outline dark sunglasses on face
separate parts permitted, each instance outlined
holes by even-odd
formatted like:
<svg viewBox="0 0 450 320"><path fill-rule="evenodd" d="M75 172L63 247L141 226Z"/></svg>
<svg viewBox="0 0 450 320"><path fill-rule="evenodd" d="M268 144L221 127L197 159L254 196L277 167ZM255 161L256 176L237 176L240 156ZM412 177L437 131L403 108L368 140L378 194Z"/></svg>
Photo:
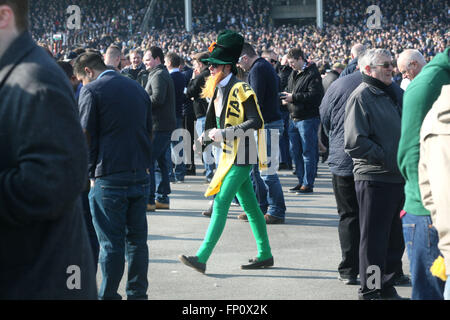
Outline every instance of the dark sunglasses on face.
<svg viewBox="0 0 450 320"><path fill-rule="evenodd" d="M385 62L382 64L376 64L372 66L380 66L386 69L388 69L390 67L395 67L395 63L393 61L391 62L385 61L387 62Z"/></svg>
<svg viewBox="0 0 450 320"><path fill-rule="evenodd" d="M218 68L220 65L218 64L210 64L208 65L214 69Z"/></svg>
<svg viewBox="0 0 450 320"><path fill-rule="evenodd" d="M269 61L273 64L276 64L277 62L277 60L272 59Z"/></svg>

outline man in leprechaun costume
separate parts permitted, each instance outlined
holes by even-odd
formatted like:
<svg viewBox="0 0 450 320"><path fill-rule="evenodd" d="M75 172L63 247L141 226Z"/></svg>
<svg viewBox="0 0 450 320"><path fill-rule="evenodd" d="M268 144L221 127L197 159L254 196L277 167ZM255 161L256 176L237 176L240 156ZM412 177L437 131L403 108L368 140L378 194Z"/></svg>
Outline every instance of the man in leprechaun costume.
<svg viewBox="0 0 450 320"><path fill-rule="evenodd" d="M274 264L266 228L266 223L256 198L250 177L252 166L258 160L261 170L267 166L267 157L265 147L264 124L256 96L250 86L236 78L237 70L236 65L239 59L244 41L243 37L235 32L226 30L220 33L216 42L210 46L210 57L201 61L208 64L211 75L206 82L202 95L211 99L206 115L205 132L200 138L203 144L209 139L217 143L221 143L222 149L218 167L205 195L210 196L215 195L213 210L210 222L204 241L194 257L182 255L179 258L182 263L202 273L206 272L206 263L210 256L224 229L228 213L232 200L236 195L246 215L256 241L258 253L257 257L249 260L249 264L241 265L241 269L253 269L270 267ZM258 130L258 149L254 139L254 130Z"/></svg>

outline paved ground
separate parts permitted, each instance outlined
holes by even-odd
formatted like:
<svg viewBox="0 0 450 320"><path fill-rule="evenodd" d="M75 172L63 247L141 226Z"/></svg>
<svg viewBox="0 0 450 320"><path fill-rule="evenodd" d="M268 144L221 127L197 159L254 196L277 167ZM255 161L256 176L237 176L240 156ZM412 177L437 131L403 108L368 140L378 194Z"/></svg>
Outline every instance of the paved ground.
<svg viewBox="0 0 450 320"><path fill-rule="evenodd" d="M295 186L297 180L290 171L279 171L280 178L284 191L287 209L286 223L282 225L268 225L268 231L275 262L274 268L261 270L241 270L240 265L256 255L256 246L248 223L238 220L237 216L243 211L238 207L231 207L225 230L207 265L206 275L201 274L181 264L177 258L179 254L194 255L200 246L209 223L209 219L201 215L201 211L208 207L208 200L202 195L206 189L203 175L187 176L184 184L172 184L171 209L148 214L149 235L148 240L150 259L148 276L149 282L149 299L154 300L331 300L356 300L358 286L346 286L337 280L337 267L340 261L340 250L337 231L338 219L331 184L331 175L327 166L321 164L314 194L301 196L288 193L288 189ZM411 286L397 287L400 296L411 297ZM119 293L125 298L126 271L120 287ZM409 267L405 252L403 270L409 275ZM99 272L98 281L102 278Z"/></svg>

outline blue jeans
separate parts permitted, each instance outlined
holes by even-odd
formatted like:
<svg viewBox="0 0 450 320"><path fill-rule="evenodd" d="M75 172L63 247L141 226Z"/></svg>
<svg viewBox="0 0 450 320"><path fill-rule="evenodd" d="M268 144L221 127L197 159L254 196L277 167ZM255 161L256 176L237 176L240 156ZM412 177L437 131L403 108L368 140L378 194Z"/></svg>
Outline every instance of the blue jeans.
<svg viewBox="0 0 450 320"><path fill-rule="evenodd" d="M320 122L319 116L314 118L298 121L291 120L289 129L290 151L295 165L297 177L300 185L313 188L316 175L319 157L318 148L318 130Z"/></svg>
<svg viewBox="0 0 450 320"><path fill-rule="evenodd" d="M210 152L203 152L202 156L205 169L205 174L206 178L211 179L213 178L214 174L215 164L214 155ZM200 137L205 130L205 126L206 116L204 117L198 118L196 122L196 131L198 136Z"/></svg>
<svg viewBox="0 0 450 320"><path fill-rule="evenodd" d="M260 207L263 213L269 214L278 218L284 219L286 209L283 191L277 173L279 162L279 150L275 147L272 151L271 138L271 130L278 130L280 135L282 135L284 128L282 119L265 124L264 126L266 130L267 152L268 158L272 161L269 164L270 169L260 173L258 164L253 165L252 173L251 176Z"/></svg>
<svg viewBox="0 0 450 320"><path fill-rule="evenodd" d="M167 149L166 154L166 162L168 166L170 180L173 181L173 178L178 181L184 181L185 176L186 172L186 167L184 157L183 148L177 155L174 149L179 143L183 143L183 138L181 138L177 141L170 141L170 148ZM176 118L177 129L183 129L183 118ZM177 158L184 159L180 164L174 164Z"/></svg>
<svg viewBox="0 0 450 320"><path fill-rule="evenodd" d="M412 286L412 300L442 300L445 284L445 282L436 277L431 274L430 269L433 263L440 253L438 246L438 235L437 231L432 225L431 216L420 216L406 213L402 219L403 233L408 256L410 263L410 267Z"/></svg>
<svg viewBox="0 0 450 320"><path fill-rule="evenodd" d="M149 175L146 170L139 170L112 174L95 180L95 184L89 194L89 198L94 227L100 244L99 262L103 278L99 290L99 299L122 299L117 291L124 272L125 256L128 263L128 278L126 288L127 299L147 299L148 282L147 277L149 256L147 242L148 233L147 228L146 209L149 190Z"/></svg>
<svg viewBox="0 0 450 320"><path fill-rule="evenodd" d="M279 144L280 152L280 163L284 163L288 165L292 165L292 160L290 155L289 142L289 126L290 124L289 111L282 111L281 114L282 114L283 126L284 129L282 133L280 132Z"/></svg>
<svg viewBox="0 0 450 320"><path fill-rule="evenodd" d="M166 153L170 145L171 132L167 131L153 131L152 150L152 160L150 166L150 179L149 204L155 204L155 199L161 203L169 203L169 199L168 195L171 193L169 175L169 170L166 158ZM160 169L157 173L155 169L155 164L157 164Z"/></svg>

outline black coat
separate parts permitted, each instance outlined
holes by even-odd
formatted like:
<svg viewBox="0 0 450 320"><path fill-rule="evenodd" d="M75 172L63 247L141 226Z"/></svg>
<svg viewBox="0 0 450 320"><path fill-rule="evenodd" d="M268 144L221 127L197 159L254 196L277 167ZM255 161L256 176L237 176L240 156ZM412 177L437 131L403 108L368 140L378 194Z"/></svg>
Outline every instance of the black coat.
<svg viewBox="0 0 450 320"><path fill-rule="evenodd" d="M292 68L288 65L281 65L278 67L277 65L277 71L278 75L280 78L280 92L282 92L286 90L288 84L289 76L290 76L292 72Z"/></svg>
<svg viewBox="0 0 450 320"><path fill-rule="evenodd" d="M204 99L200 97L201 93L206 81L206 78L210 76L210 72L208 68L205 68L202 72L188 83L187 90L187 96L189 99L192 98L194 99L193 104L193 108L195 115L196 119L206 116L206 112L208 107L208 102Z"/></svg>
<svg viewBox="0 0 450 320"><path fill-rule="evenodd" d="M176 129L176 117L175 94L174 83L169 73L164 65L161 64L149 70L148 77L145 89L150 97L152 108L152 113L153 131L171 132Z"/></svg>
<svg viewBox="0 0 450 320"><path fill-rule="evenodd" d="M306 69L299 73L300 72L293 71L289 78L287 92L292 93L293 97L293 102L288 104L288 108L291 118L295 120L304 120L319 116L319 107L324 94L321 76L315 64L309 64Z"/></svg>
<svg viewBox="0 0 450 320"><path fill-rule="evenodd" d="M33 42L29 33L25 32L15 40L0 58L0 269L0 299L97 299L95 271L85 223L81 208L80 195L87 182L87 153L86 140L81 128L73 90L65 74L49 56Z"/></svg>
<svg viewBox="0 0 450 320"><path fill-rule="evenodd" d="M280 92L282 92L286 91L288 83L289 77L292 71L292 69L289 65L285 65L277 64L276 70L278 75L280 79ZM287 106L283 105L280 100L280 110L283 112L288 112L288 110Z"/></svg>

